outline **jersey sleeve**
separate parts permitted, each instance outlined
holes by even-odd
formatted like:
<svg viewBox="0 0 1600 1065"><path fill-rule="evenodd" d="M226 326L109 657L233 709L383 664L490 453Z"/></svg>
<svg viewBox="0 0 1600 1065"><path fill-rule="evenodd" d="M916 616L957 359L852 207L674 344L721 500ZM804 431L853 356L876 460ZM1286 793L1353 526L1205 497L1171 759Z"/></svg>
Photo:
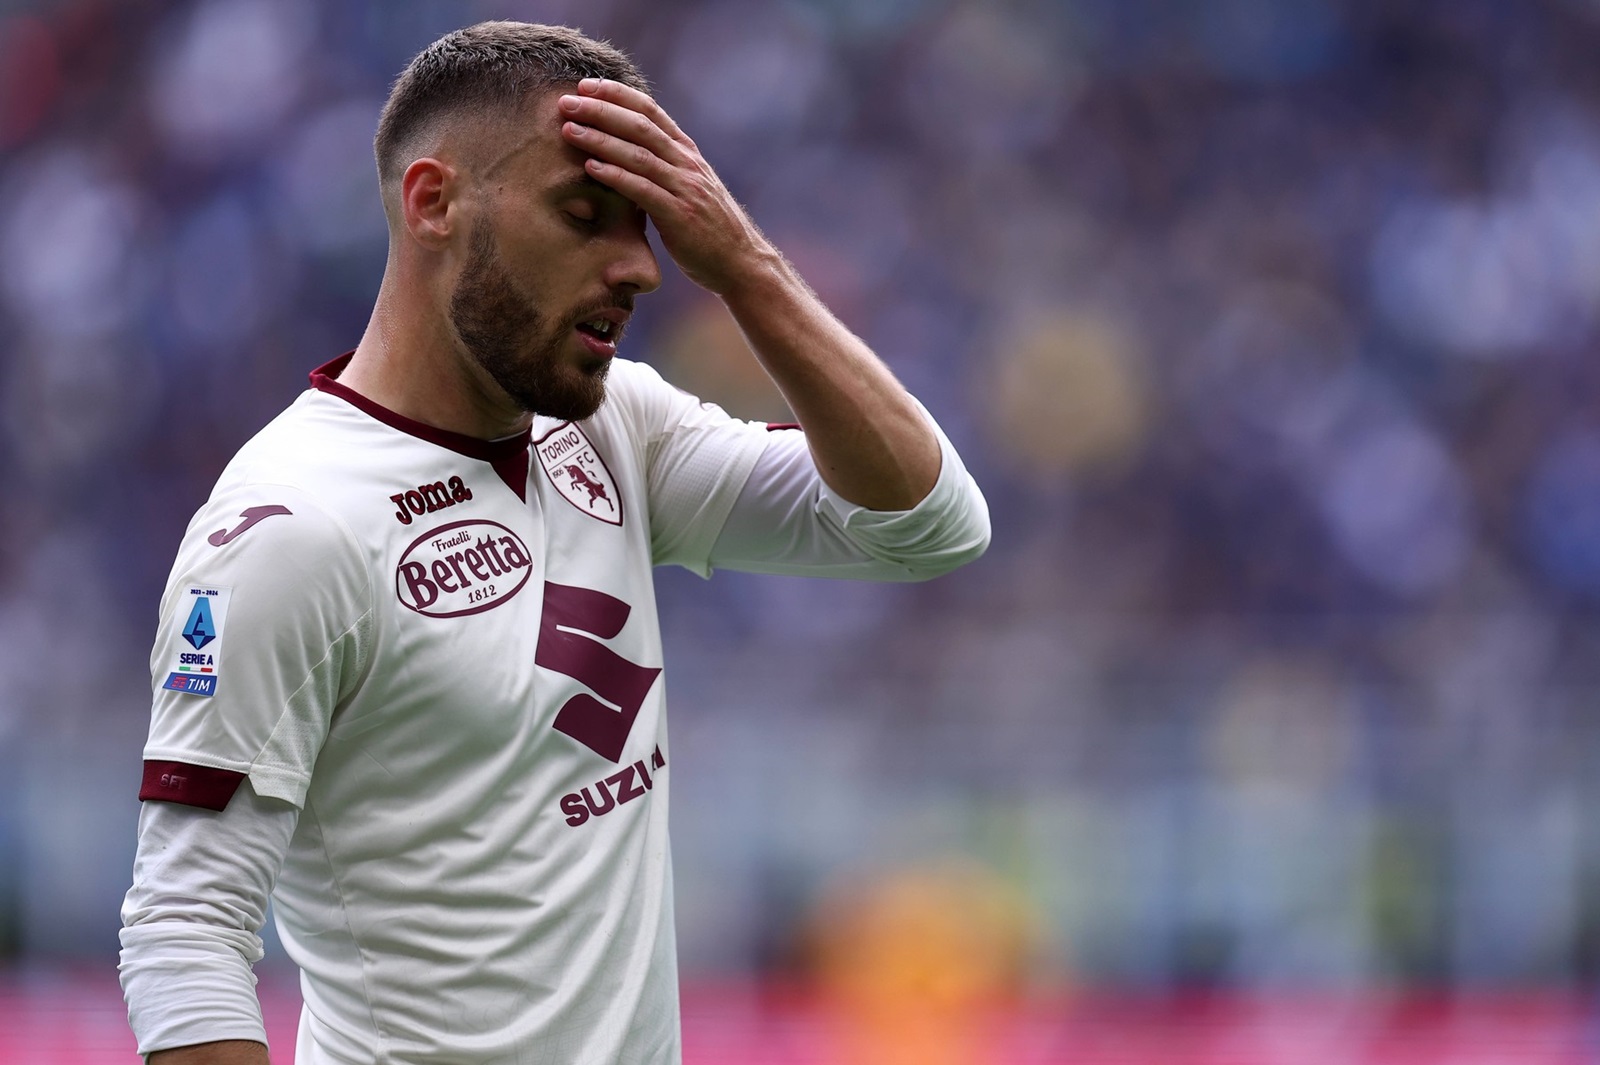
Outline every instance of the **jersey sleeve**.
<svg viewBox="0 0 1600 1065"><path fill-rule="evenodd" d="M680 565L704 576L710 573L709 555L724 522L770 436L766 424L736 419L714 404L705 402L665 382L654 369L642 364L631 364L627 401L637 430L643 437L653 563Z"/></svg>
<svg viewBox="0 0 1600 1065"><path fill-rule="evenodd" d="M133 883L123 902L119 975L140 1054L228 1039L266 1041L251 965L263 956L259 932L266 918L267 902L297 822L299 811L287 803L262 798L248 786L238 788L224 810L217 812L164 802L145 803L141 811Z"/></svg>
<svg viewBox="0 0 1600 1065"><path fill-rule="evenodd" d="M348 528L306 493L287 486L256 484L218 491L189 526L162 600L158 631L152 653L153 708L140 797L222 810L241 780L248 778L257 794L301 805L336 704L352 689L368 658L373 595L364 558Z"/></svg>
<svg viewBox="0 0 1600 1065"><path fill-rule="evenodd" d="M906 511L873 511L846 501L828 486L816 469L802 431L790 430L774 433L730 511L709 556L712 566L753 572L891 581L919 581L941 575L980 556L989 544L991 529L986 500L945 434L924 408L923 413L939 442L942 466L934 486L916 506Z"/></svg>

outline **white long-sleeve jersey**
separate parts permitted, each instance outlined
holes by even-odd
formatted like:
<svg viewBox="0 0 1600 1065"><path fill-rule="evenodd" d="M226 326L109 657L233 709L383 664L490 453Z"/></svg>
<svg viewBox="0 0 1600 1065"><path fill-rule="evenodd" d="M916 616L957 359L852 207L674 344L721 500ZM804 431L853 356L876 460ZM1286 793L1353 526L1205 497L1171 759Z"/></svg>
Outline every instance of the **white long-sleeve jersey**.
<svg viewBox="0 0 1600 1065"><path fill-rule="evenodd" d="M537 419L529 436L489 443L428 428L384 409L337 384L338 361L312 375L313 386L239 452L188 529L165 592L152 660L154 703L142 791L138 859L123 913L121 975L141 1053L228 1038L265 1040L251 971L270 894L285 947L301 970L304 999L296 1061L323 1063L654 1063L680 1060L666 798L671 769L665 724L662 649L650 569L659 564L903 580L934 576L979 555L989 540L985 502L941 432L942 470L933 492L912 511L876 514L842 501L817 478L801 433L740 421L666 384L648 366L617 359L601 410L579 424Z"/></svg>

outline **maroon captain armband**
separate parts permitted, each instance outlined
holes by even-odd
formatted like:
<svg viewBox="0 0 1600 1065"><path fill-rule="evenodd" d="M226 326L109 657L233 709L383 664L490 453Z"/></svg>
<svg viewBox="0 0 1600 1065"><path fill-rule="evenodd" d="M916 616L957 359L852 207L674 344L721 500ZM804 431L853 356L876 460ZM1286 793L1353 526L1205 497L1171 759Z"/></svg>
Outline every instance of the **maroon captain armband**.
<svg viewBox="0 0 1600 1065"><path fill-rule="evenodd" d="M146 760L144 764L143 777L138 797L141 801L160 800L216 811L223 810L245 777L244 773L178 762Z"/></svg>

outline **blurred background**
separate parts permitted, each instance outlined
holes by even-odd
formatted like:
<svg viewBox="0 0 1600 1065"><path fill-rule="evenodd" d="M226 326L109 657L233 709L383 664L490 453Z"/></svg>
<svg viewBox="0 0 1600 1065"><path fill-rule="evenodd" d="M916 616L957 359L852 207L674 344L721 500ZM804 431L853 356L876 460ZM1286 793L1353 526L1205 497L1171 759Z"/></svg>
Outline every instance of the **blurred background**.
<svg viewBox="0 0 1600 1065"><path fill-rule="evenodd" d="M369 143L389 81L413 54L448 29L493 16L567 22L624 47L771 237L937 416L986 490L996 535L984 560L927 586L888 587L664 571L678 907L689 1061L1531 1062L1600 1060L1588 995L1600 961L1600 477L1600 2L1587 0L593 0L434 4L415 0L0 0L0 957L0 1061L133 1061L113 972L118 906L129 877L156 602L183 527L235 449L304 388L308 370L355 345L375 293L386 249ZM641 306L627 353L747 418L785 415L718 305L675 275ZM274 1017L293 1020L293 977L275 949L261 970Z"/></svg>

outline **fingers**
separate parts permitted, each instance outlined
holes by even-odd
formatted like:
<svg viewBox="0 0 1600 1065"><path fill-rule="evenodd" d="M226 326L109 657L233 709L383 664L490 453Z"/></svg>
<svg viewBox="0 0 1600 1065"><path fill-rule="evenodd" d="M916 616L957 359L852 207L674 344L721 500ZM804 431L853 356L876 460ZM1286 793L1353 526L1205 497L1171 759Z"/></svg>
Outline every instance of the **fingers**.
<svg viewBox="0 0 1600 1065"><path fill-rule="evenodd" d="M593 177L616 190L652 215L666 207L681 184L674 169L644 147L588 126L568 121L562 128L563 138L590 156L585 162L585 168Z"/></svg>
<svg viewBox="0 0 1600 1065"><path fill-rule="evenodd" d="M672 168L651 150L637 142L614 135L596 127L570 121L564 123L561 131L565 140L580 150L601 161L610 163L663 184L669 183Z"/></svg>
<svg viewBox="0 0 1600 1065"><path fill-rule="evenodd" d="M648 94L619 82L607 79L586 78L579 82L578 90L581 97L609 102L642 115L676 142L692 147L692 143L662 107Z"/></svg>
<svg viewBox="0 0 1600 1065"><path fill-rule="evenodd" d="M604 165L588 167L592 175L649 209L662 203L664 196L682 195L696 179L705 177L708 170L694 145L659 105L646 94L621 83L597 78L580 81L580 95L563 94L557 103L564 122L561 131L565 140ZM623 179L622 174L644 179L653 189L638 181Z"/></svg>
<svg viewBox="0 0 1600 1065"><path fill-rule="evenodd" d="M649 95L614 81L585 78L576 94L562 94L557 103L563 139L586 156L584 167L593 178L630 200L651 217L666 249L688 277L713 291L722 291L740 272L739 265L763 239L693 143Z"/></svg>
<svg viewBox="0 0 1600 1065"><path fill-rule="evenodd" d="M666 161L675 164L685 163L694 147L676 139L660 121L672 122L653 101L636 90L629 90L652 109L659 118L625 104L592 96L566 94L559 97L558 106L562 118L603 131L622 140L642 146Z"/></svg>
<svg viewBox="0 0 1600 1065"><path fill-rule="evenodd" d="M665 211L671 207L674 198L667 191L650 179L615 164L596 158L585 160L585 168L595 179L612 188L657 220L658 227Z"/></svg>

